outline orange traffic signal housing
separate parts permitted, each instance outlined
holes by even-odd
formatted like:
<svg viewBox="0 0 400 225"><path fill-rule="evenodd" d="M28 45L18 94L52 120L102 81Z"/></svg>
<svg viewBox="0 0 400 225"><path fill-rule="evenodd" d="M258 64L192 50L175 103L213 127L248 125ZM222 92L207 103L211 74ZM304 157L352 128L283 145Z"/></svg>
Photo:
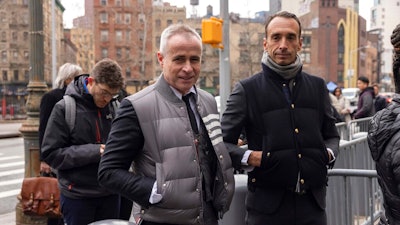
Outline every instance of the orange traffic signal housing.
<svg viewBox="0 0 400 225"><path fill-rule="evenodd" d="M202 39L203 43L213 45L213 46L221 44L222 40L222 26L223 20L219 19L215 17L210 17L210 19L203 19L202 22Z"/></svg>

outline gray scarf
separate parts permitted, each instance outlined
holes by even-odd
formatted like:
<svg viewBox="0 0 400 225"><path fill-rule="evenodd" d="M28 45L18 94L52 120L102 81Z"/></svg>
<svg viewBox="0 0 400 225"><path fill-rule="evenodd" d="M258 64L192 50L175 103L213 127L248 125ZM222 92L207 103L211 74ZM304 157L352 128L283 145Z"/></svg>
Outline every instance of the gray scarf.
<svg viewBox="0 0 400 225"><path fill-rule="evenodd" d="M299 54L298 53L295 62L289 65L283 66L276 63L270 58L268 52L264 51L261 62L270 68L279 75L286 80L290 80L293 79L302 67L302 62Z"/></svg>

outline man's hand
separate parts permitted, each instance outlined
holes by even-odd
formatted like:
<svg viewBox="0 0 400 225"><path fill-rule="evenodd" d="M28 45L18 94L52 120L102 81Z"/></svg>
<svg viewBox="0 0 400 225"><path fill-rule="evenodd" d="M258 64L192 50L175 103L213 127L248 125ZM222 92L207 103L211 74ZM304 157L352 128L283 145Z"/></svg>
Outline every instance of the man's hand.
<svg viewBox="0 0 400 225"><path fill-rule="evenodd" d="M261 163L262 153L262 151L252 151L249 156L248 161L249 162L247 162L249 166L260 167Z"/></svg>
<svg viewBox="0 0 400 225"><path fill-rule="evenodd" d="M100 144L100 155L102 156L104 152L105 146L104 144Z"/></svg>
<svg viewBox="0 0 400 225"><path fill-rule="evenodd" d="M46 163L42 161L40 164L40 172L48 174L50 174L51 170L51 167Z"/></svg>

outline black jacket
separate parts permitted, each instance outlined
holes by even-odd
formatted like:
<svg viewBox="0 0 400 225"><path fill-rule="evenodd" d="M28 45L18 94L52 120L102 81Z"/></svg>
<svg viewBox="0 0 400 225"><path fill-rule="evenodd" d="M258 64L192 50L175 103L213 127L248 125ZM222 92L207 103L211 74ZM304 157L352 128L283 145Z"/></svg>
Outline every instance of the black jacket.
<svg viewBox="0 0 400 225"><path fill-rule="evenodd" d="M72 198L91 198L105 196L111 194L98 185L97 176L98 167L100 160L100 143L105 144L111 127L112 116L109 107L100 109L95 104L92 95L88 94L84 84L88 76L86 75L81 75L68 85L67 89L65 94L74 97L76 102L76 119L74 128L71 133L65 119L65 104L64 100L59 101L54 107L48 122L41 148L42 155L45 162L58 171L58 178L62 193L66 196Z"/></svg>
<svg viewBox="0 0 400 225"><path fill-rule="evenodd" d="M271 213L278 207L286 189L294 189L296 185L298 172L305 182L301 185L301 189L312 190L321 208L325 208L325 189L327 178L328 155L327 148L331 148L337 157L339 142L339 137L332 114L330 101L324 81L320 78L303 73L297 74L289 99L283 91L290 84L263 64L263 72L241 81L237 84L227 102L227 107L222 119L223 138L229 149L235 169L239 169L241 165L241 160L245 151L236 145L239 136L244 126L247 136L248 148L252 150L263 150L263 155L261 166L248 173L248 184L249 188L255 187L267 190L268 193L253 203L248 202L249 205L253 204L257 208L262 208L266 212Z"/></svg>
<svg viewBox="0 0 400 225"><path fill-rule="evenodd" d="M63 98L63 96L66 90L66 87L62 88L63 89L57 88L52 90L43 95L40 104L40 112L39 133L39 146L41 146L47 123L50 116L53 108L56 103ZM43 161L42 156L42 154L40 154L40 160Z"/></svg>
<svg viewBox="0 0 400 225"><path fill-rule="evenodd" d="M363 90L360 94L358 102L357 110L355 114L354 113L354 118L357 119L361 118L370 117L374 115L375 113L374 98L375 96L374 91L372 87L367 87L367 88Z"/></svg>
<svg viewBox="0 0 400 225"><path fill-rule="evenodd" d="M370 122L368 134L368 142L372 157L376 164L376 168L378 175L378 180L383 193L385 210L386 215L391 225L400 225L400 116L400 95L396 94L389 106L375 114L373 118Z"/></svg>

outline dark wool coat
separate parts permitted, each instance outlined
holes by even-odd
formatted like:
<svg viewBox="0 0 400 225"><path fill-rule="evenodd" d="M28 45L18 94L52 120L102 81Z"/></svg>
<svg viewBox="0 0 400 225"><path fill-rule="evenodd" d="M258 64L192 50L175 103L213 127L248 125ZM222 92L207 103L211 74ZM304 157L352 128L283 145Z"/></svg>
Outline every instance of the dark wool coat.
<svg viewBox="0 0 400 225"><path fill-rule="evenodd" d="M243 127L245 128L249 149L263 151L263 157L260 166L248 173L248 182L249 190L256 188L262 189L265 193L258 198L247 202L247 207L256 209L266 213L274 212L279 206L287 189L295 189L299 172L301 181L301 189L311 191L321 208L325 208L325 194L326 188L328 159L327 148L332 149L337 156L339 144L339 137L332 114L328 93L324 81L320 78L301 72L296 76L291 93L287 97L288 81L284 80L277 74L263 64L263 72L259 73L239 82L234 89L227 103L227 108L222 117L222 127L224 140L230 152L235 169L240 169L242 160L245 150L237 147L237 141Z"/></svg>

